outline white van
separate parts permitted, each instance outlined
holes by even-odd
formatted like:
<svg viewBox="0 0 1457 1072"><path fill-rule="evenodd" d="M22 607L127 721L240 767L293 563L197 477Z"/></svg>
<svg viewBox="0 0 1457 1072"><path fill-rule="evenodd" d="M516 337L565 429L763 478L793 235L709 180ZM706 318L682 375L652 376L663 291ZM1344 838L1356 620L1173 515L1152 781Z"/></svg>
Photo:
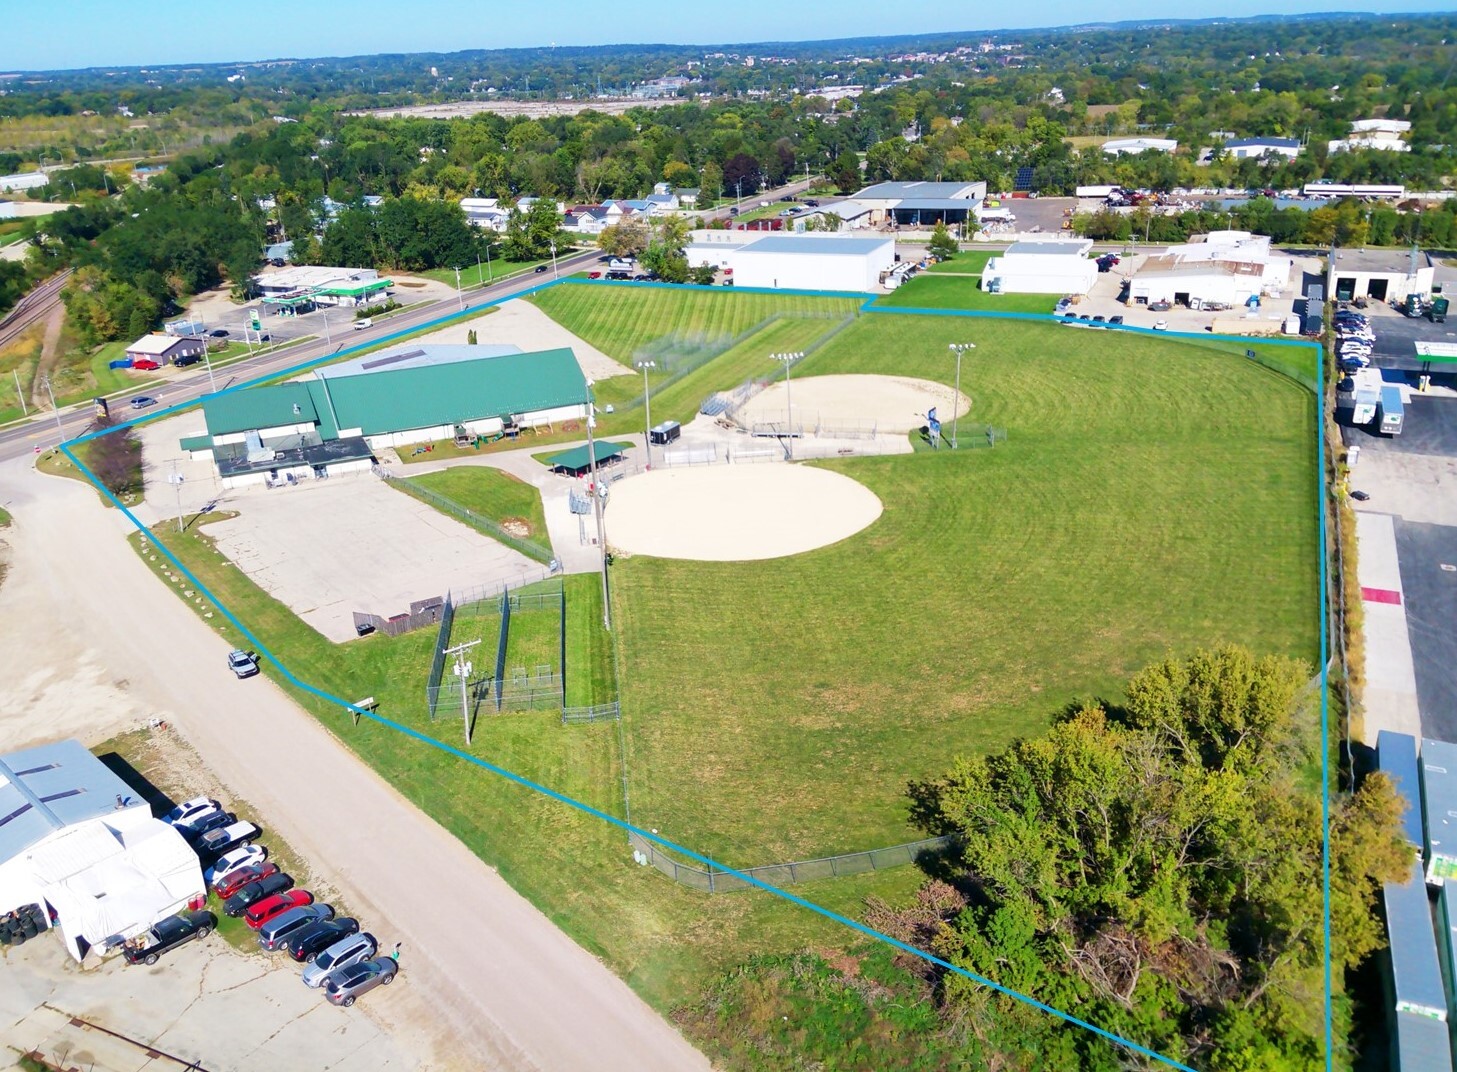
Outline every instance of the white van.
<svg viewBox="0 0 1457 1072"><path fill-rule="evenodd" d="M372 327L372 318L366 317L355 321L353 325L353 330L357 331L366 329Z"/></svg>

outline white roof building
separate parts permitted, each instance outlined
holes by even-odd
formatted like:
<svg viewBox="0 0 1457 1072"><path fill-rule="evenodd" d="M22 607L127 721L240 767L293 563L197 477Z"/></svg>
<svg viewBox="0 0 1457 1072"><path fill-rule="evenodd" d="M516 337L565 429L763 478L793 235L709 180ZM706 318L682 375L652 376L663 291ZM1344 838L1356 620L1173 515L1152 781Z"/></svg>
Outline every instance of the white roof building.
<svg viewBox="0 0 1457 1072"><path fill-rule="evenodd" d="M1300 154L1302 147L1299 139L1267 138L1228 139L1224 146L1225 150L1237 159L1252 158L1258 159L1270 155L1280 155L1292 160Z"/></svg>
<svg viewBox="0 0 1457 1072"><path fill-rule="evenodd" d="M1365 149L1388 151L1409 152L1411 147L1402 137L1412 128L1409 121L1386 119L1353 120L1350 133L1343 139L1332 140L1328 144L1328 151L1332 153Z"/></svg>
<svg viewBox="0 0 1457 1072"><path fill-rule="evenodd" d="M836 234L808 234L705 230L694 232L686 253L691 265L709 264L732 272L735 286L774 289L869 292L878 287L881 276L895 264L894 240L890 237L870 237Z"/></svg>
<svg viewBox="0 0 1457 1072"><path fill-rule="evenodd" d="M1098 272L1097 263L1087 257L1094 243L1088 239L1046 239L1014 243L1004 253L989 260L982 273L982 290L994 293L1031 293L1075 295L1086 295L1095 283Z"/></svg>
<svg viewBox="0 0 1457 1072"><path fill-rule="evenodd" d="M1146 137L1136 137L1132 138L1116 139L1105 142L1102 147L1104 153L1115 156L1153 151L1172 153L1177 149L1178 144L1177 140Z"/></svg>
<svg viewBox="0 0 1457 1072"><path fill-rule="evenodd" d="M70 955L81 961L91 950L106 951L206 895L199 860L177 830L153 817L147 803L78 741L67 740L0 756L0 913L38 904L50 925L60 930Z"/></svg>
<svg viewBox="0 0 1457 1072"><path fill-rule="evenodd" d="M1186 244L1168 247L1163 254L1149 257L1132 278L1128 300L1136 305L1164 301L1196 308L1245 306L1265 296L1277 296L1287 288L1293 266L1292 258L1272 254L1270 237L1239 231L1218 231Z"/></svg>
<svg viewBox="0 0 1457 1072"><path fill-rule="evenodd" d="M49 184L49 176L41 171L18 173L0 176L0 192L20 192L45 186Z"/></svg>

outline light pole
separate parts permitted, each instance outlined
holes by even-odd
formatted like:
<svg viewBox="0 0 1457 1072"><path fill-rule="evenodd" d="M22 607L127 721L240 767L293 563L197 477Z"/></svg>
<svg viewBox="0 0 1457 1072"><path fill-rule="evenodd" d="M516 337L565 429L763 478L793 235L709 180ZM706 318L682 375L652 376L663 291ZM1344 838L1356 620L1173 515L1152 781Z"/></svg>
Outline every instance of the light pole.
<svg viewBox="0 0 1457 1072"><path fill-rule="evenodd" d="M962 357L965 352L976 349L975 343L954 343L949 345L949 350L956 355L956 369L955 392L953 399L953 433L951 439L951 444L954 451L958 446L957 432L959 413L961 366Z"/></svg>
<svg viewBox="0 0 1457 1072"><path fill-rule="evenodd" d="M643 371L644 383L645 419L645 452L647 460L647 468L651 469L651 426L649 370L657 367L655 361L645 360L636 363L636 367Z"/></svg>
<svg viewBox="0 0 1457 1072"><path fill-rule="evenodd" d="M454 270L456 277L457 289L457 293L460 310L464 312L463 294L461 288L460 274L461 270L459 266L455 266Z"/></svg>
<svg viewBox="0 0 1457 1072"><path fill-rule="evenodd" d="M57 408L51 384L49 377L44 377L40 380L47 392L51 404L56 425L59 433L64 437L64 432L58 408Z"/></svg>
<svg viewBox="0 0 1457 1072"><path fill-rule="evenodd" d="M602 562L601 567L604 629L611 632L611 622L610 596L607 571L607 552L605 538L605 525L602 507L602 489L599 483L593 432L595 421L595 407L592 396L593 380L587 380L588 398L587 430L589 467L591 475L591 491L598 534L599 549Z"/></svg>
<svg viewBox="0 0 1457 1072"><path fill-rule="evenodd" d="M557 250L554 240L550 244L553 268L553 275L554 279L559 279L559 275L557 261Z"/></svg>
<svg viewBox="0 0 1457 1072"><path fill-rule="evenodd" d="M18 400L22 408L23 416L28 418L28 409L26 405L25 400L18 373L18 369L14 369L13 372L15 380Z"/></svg>
<svg viewBox="0 0 1457 1072"><path fill-rule="evenodd" d="M491 257L490 242L488 238L485 245L486 265L486 269L489 283L493 282L493 273L491 265Z"/></svg>
<svg viewBox="0 0 1457 1072"><path fill-rule="evenodd" d="M204 342L204 348L203 355L210 383L210 389L212 393L216 393L216 386L214 374L210 359L210 354L208 346Z"/></svg>
<svg viewBox="0 0 1457 1072"><path fill-rule="evenodd" d="M792 405L792 393L790 371L792 364L805 356L803 352L784 352L770 355L772 359L783 364L785 369L786 395L786 401L788 421L787 425L788 451L791 461L794 454L794 435Z"/></svg>

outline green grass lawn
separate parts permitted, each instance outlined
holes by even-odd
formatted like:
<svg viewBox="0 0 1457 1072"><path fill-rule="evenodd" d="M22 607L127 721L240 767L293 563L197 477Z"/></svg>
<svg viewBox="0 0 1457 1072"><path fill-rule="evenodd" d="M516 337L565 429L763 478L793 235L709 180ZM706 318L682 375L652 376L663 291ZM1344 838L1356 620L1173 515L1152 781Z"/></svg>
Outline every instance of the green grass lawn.
<svg viewBox="0 0 1457 1072"><path fill-rule="evenodd" d="M972 250L961 252L949 260L938 262L930 266L926 271L933 274L959 274L980 276L988 261L1003 252L999 250Z"/></svg>
<svg viewBox="0 0 1457 1072"><path fill-rule="evenodd" d="M347 712L288 684L267 664L264 670L411 801L439 821L585 948L600 957L664 1013L696 998L698 986L753 954L839 941L842 929L814 914L757 894L705 897L633 864L624 835L602 822L366 718L355 728ZM330 643L223 558L203 526L193 525L181 538L164 525L158 534L226 606L254 629L269 649L285 655L298 678L347 700L375 695L380 715L464 749L460 715L442 709L433 723L425 714L424 687L436 633L430 628L393 639L378 635L341 645ZM567 727L548 711L482 716L476 725L471 753L615 815L624 813L617 725L609 722ZM610 673L611 660L601 622L599 575L568 576L568 679L574 702L603 702L604 694L582 696L581 683ZM858 916L865 896L906 897L921 877L913 867L805 887L799 892L833 909ZM159 577L232 645L252 645L151 546L139 551ZM499 624L461 616L454 636L484 635L490 648ZM589 675L573 671L586 663Z"/></svg>
<svg viewBox="0 0 1457 1072"><path fill-rule="evenodd" d="M740 865L850 851L908 839L906 783L939 774L956 754L994 750L1045 727L1056 711L1079 697L1115 695L1128 676L1150 660L1227 640L1314 660L1317 652L1314 397L1279 376L1213 347L1069 332L1056 326L978 320L976 358L963 366L963 388L976 402L961 432L986 422L1008 429L1009 441L996 449L828 462L876 491L886 510L871 528L837 545L794 558L754 563L699 563L632 557L614 567L628 744L637 816L677 838ZM797 374L892 372L949 383L955 371L945 346L965 334L965 321L870 314L807 360Z"/></svg>
<svg viewBox="0 0 1457 1072"><path fill-rule="evenodd" d="M551 265L551 258L518 261L503 257L493 257L488 267L484 260L478 268L475 263L461 266L460 284L463 288L496 282L509 277L532 271L539 264ZM419 272L420 276L453 286L457 283L454 269L449 267ZM566 247L559 247L558 260L571 255L576 252Z"/></svg>
<svg viewBox="0 0 1457 1072"><path fill-rule="evenodd" d="M505 472L482 466L461 466L409 478L405 483L415 485L444 496L498 525L510 521L512 534L549 552L551 548L540 494L536 488ZM523 525L526 531L519 533L514 530Z"/></svg>
<svg viewBox="0 0 1457 1072"><path fill-rule="evenodd" d="M1052 313L1058 300L1056 295L1026 294L990 294L979 289L980 277L951 277L926 274L913 279L886 295L877 298L875 304L882 307L905 307L952 310L982 310L1015 313Z"/></svg>

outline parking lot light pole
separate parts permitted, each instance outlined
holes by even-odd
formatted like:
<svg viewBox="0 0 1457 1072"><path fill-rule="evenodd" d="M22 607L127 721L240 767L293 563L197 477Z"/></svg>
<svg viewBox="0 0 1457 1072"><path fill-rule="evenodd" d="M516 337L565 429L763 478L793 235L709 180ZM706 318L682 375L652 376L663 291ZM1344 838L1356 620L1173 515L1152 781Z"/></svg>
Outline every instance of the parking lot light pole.
<svg viewBox="0 0 1457 1072"><path fill-rule="evenodd" d="M969 343L952 343L948 349L956 355L956 365L955 394L953 400L953 431L951 439L951 444L954 451L958 446L957 434L960 397L961 362L964 352L976 349L975 344Z"/></svg>
<svg viewBox="0 0 1457 1072"><path fill-rule="evenodd" d="M788 420L787 428L788 448L789 457L792 461L794 454L794 437L792 403L792 393L790 371L792 364L805 356L803 352L784 352L770 355L772 359L783 364L785 368L786 396L786 404Z"/></svg>
<svg viewBox="0 0 1457 1072"><path fill-rule="evenodd" d="M647 468L651 469L651 424L649 370L657 367L655 361L645 360L636 363L636 367L642 370L644 379L645 425L645 453L647 461Z"/></svg>
<svg viewBox="0 0 1457 1072"><path fill-rule="evenodd" d="M550 245L553 269L553 275L554 279L559 279L559 274L557 262L557 248L553 240Z"/></svg>
<svg viewBox="0 0 1457 1072"><path fill-rule="evenodd" d="M464 311L463 294L461 288L461 279L460 274L461 270L459 266L455 266L454 270L456 278L458 302L461 311Z"/></svg>
<svg viewBox="0 0 1457 1072"><path fill-rule="evenodd" d="M204 347L203 356L209 379L211 392L216 393L216 386L213 368L211 364L209 349L205 342Z"/></svg>
<svg viewBox="0 0 1457 1072"><path fill-rule="evenodd" d="M589 469L591 476L591 491L598 534L599 549L601 556L601 568L604 628L611 632L611 618L610 595L607 570L608 564L601 491L596 460L593 432L595 421L595 408L592 389L594 381L588 379L586 383L588 394L587 432Z"/></svg>

